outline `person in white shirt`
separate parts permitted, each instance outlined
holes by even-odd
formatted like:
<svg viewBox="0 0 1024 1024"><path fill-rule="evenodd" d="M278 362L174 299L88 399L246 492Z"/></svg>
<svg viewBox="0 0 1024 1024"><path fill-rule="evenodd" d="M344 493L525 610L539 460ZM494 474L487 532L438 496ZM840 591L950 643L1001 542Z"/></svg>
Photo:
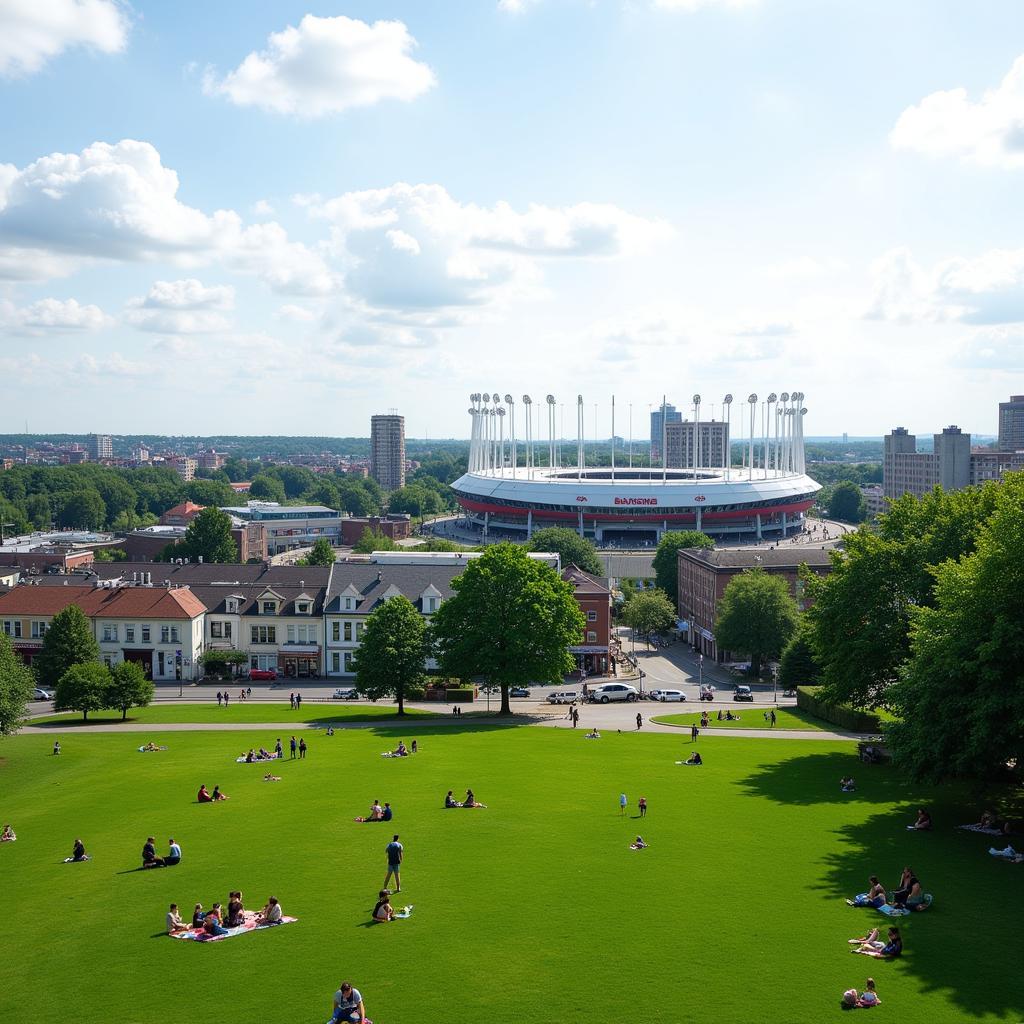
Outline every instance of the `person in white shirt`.
<svg viewBox="0 0 1024 1024"><path fill-rule="evenodd" d="M169 851L167 856L164 860L165 866L172 866L180 863L182 854L180 845L178 845L172 836L168 841L169 843Z"/></svg>
<svg viewBox="0 0 1024 1024"><path fill-rule="evenodd" d="M178 907L176 903L171 903L166 918L166 930L169 935L185 930L187 926L184 921L180 918L178 911Z"/></svg>
<svg viewBox="0 0 1024 1024"><path fill-rule="evenodd" d="M334 1009L331 1020L337 1024L364 1024L366 1019L364 1003L360 992L347 981L342 983L334 995Z"/></svg>
<svg viewBox="0 0 1024 1024"><path fill-rule="evenodd" d="M257 915L258 924L277 924L281 923L283 914L278 900L272 896L268 898L267 903Z"/></svg>

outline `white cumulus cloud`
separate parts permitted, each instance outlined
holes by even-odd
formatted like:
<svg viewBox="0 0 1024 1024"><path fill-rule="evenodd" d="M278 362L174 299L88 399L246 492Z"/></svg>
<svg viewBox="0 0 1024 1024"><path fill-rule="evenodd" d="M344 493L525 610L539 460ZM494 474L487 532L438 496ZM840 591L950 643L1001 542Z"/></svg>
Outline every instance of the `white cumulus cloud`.
<svg viewBox="0 0 1024 1024"><path fill-rule="evenodd" d="M11 77L33 73L41 69L47 61L71 47L84 46L106 53L115 53L124 49L127 41L128 24L123 7L112 0L4 0L0 5L0 75Z"/></svg>
<svg viewBox="0 0 1024 1024"><path fill-rule="evenodd" d="M250 53L239 66L220 79L212 69L204 77L204 90L211 95L223 95L239 106L256 106L269 111L306 118L315 118L391 99L410 101L430 89L437 81L429 66L409 56L417 43L401 21L378 21L372 24L343 16L319 17L307 13L299 23L269 36L265 50Z"/></svg>
<svg viewBox="0 0 1024 1024"><path fill-rule="evenodd" d="M919 152L931 156L950 156L984 165L1011 168L1024 167L1024 56L1020 56L997 88L984 91L979 100L972 100L964 87L935 92L903 111L890 134L890 142L895 148Z"/></svg>
<svg viewBox="0 0 1024 1024"><path fill-rule="evenodd" d="M97 330L111 323L111 319L99 307L89 304L84 305L73 299L62 300L54 298L44 298L20 309L9 302L0 303L0 328L17 333L41 334L48 331L66 331Z"/></svg>

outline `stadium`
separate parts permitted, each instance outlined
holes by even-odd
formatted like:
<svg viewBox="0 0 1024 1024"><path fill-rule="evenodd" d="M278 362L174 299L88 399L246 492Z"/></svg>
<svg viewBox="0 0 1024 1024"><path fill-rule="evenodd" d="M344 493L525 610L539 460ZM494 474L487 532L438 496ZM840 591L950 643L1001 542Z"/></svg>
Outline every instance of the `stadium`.
<svg viewBox="0 0 1024 1024"><path fill-rule="evenodd" d="M485 536L530 537L535 530L550 526L570 527L599 544L637 546L656 544L666 530L699 530L719 538L780 539L803 529L805 515L821 486L805 474L803 392L785 392L760 399L753 393L737 408L742 456L739 465L733 465L732 395L723 397L721 418L700 419L701 396L693 395L693 418L670 423L663 417L658 466L636 468L624 451L615 451L613 400L611 465L597 467L584 465L583 396L577 398L577 430L575 460L567 466L562 454L567 442L555 436L555 398L547 396L547 432L542 440L536 426L540 405L523 395L524 439L516 434L516 403L511 396L473 394L469 411L472 425L468 471L451 485L466 516Z"/></svg>

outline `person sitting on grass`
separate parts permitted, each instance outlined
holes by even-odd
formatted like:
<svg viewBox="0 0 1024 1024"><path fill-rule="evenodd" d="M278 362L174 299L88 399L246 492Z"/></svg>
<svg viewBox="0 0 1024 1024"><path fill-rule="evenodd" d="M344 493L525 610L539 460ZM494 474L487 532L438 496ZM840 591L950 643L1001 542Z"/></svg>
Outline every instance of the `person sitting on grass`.
<svg viewBox="0 0 1024 1024"><path fill-rule="evenodd" d="M226 918L224 924L229 928L240 927L245 923L244 910L244 906L242 900L242 895L240 891L234 891L229 894L229 901Z"/></svg>
<svg viewBox="0 0 1024 1024"><path fill-rule="evenodd" d="M378 900L374 908L372 915L374 921L379 922L389 922L394 919L395 913L394 909L390 903L390 895L388 890L384 889L379 892Z"/></svg>
<svg viewBox="0 0 1024 1024"><path fill-rule="evenodd" d="M995 813L986 809L982 814L979 822L971 824L958 825L958 829L984 832L993 832L997 831L996 825L997 821Z"/></svg>
<svg viewBox="0 0 1024 1024"><path fill-rule="evenodd" d="M879 936L879 930L875 927L865 937L848 940L857 947L850 951L880 959L893 959L901 956L903 949L903 944L899 929L895 926L890 926L887 933L887 941L882 941Z"/></svg>
<svg viewBox="0 0 1024 1024"><path fill-rule="evenodd" d="M272 773L268 773L263 776L263 781L273 782L271 781L281 781L281 777L273 775Z"/></svg>
<svg viewBox="0 0 1024 1024"><path fill-rule="evenodd" d="M736 721L740 720L740 716L738 714L734 715L728 708L726 711L725 719L728 721Z"/></svg>
<svg viewBox="0 0 1024 1024"><path fill-rule="evenodd" d="M467 808L482 808L486 809L487 805L484 804L477 801L473 792L471 789L467 789L465 798L462 804L462 807Z"/></svg>
<svg viewBox="0 0 1024 1024"><path fill-rule="evenodd" d="M75 838L71 860L75 862L80 862L90 859L80 838Z"/></svg>
<svg viewBox="0 0 1024 1024"><path fill-rule="evenodd" d="M229 934L228 929L223 926L221 922L222 907L220 903L215 903L209 912L204 915L202 927L205 933L209 935L225 935Z"/></svg>
<svg viewBox="0 0 1024 1024"><path fill-rule="evenodd" d="M600 739L601 737L600 733L595 725L590 732L586 734L585 738L590 739Z"/></svg>
<svg viewBox="0 0 1024 1024"><path fill-rule="evenodd" d="M155 850L155 840L152 836L148 837L142 849L142 867L146 869L166 866L163 858L156 855Z"/></svg>
<svg viewBox="0 0 1024 1024"><path fill-rule="evenodd" d="M2 833L0 833L0 842L6 842L15 841L17 837L13 830L12 826L6 823L3 827Z"/></svg>
<svg viewBox="0 0 1024 1024"><path fill-rule="evenodd" d="M453 808L457 808L462 805L454 799L452 790L449 790L446 795L445 800L445 809Z"/></svg>
<svg viewBox="0 0 1024 1024"><path fill-rule="evenodd" d="M913 824L907 826L907 830L915 830L922 831L931 830L932 826L932 820L929 812L924 808L919 808L916 819Z"/></svg>
<svg viewBox="0 0 1024 1024"><path fill-rule="evenodd" d="M701 766L703 763L701 755L698 751L693 751L688 759L684 763L687 765L692 765Z"/></svg>
<svg viewBox="0 0 1024 1024"><path fill-rule="evenodd" d="M256 757L254 750L251 747L245 756L245 763L252 763L255 761Z"/></svg>
<svg viewBox="0 0 1024 1024"><path fill-rule="evenodd" d="M180 845L176 843L173 837L170 837L168 841L169 846L168 853L164 860L165 866L174 866L180 863L182 854Z"/></svg>
<svg viewBox="0 0 1024 1024"><path fill-rule="evenodd" d="M1019 863L1024 862L1024 854L1017 852L1011 845L1007 845L1004 849L1000 850L990 846L989 854L998 858L1007 860L1013 863Z"/></svg>
<svg viewBox="0 0 1024 1024"><path fill-rule="evenodd" d="M637 850L648 848L650 846L643 840L642 836L638 835L633 843L630 844L630 849Z"/></svg>
<svg viewBox="0 0 1024 1024"><path fill-rule="evenodd" d="M282 918L283 914L282 909L277 898L272 896L268 898L267 904L257 913L257 923L264 925L274 925L282 923Z"/></svg>
<svg viewBox="0 0 1024 1024"><path fill-rule="evenodd" d="M211 798L213 802L221 801L229 799L229 797L220 791L219 785L216 785L212 794Z"/></svg>
<svg viewBox="0 0 1024 1024"><path fill-rule="evenodd" d="M395 751L394 752L394 756L398 756L400 757L408 755L408 749L404 743L404 741L400 741Z"/></svg>
<svg viewBox="0 0 1024 1024"><path fill-rule="evenodd" d="M168 934L172 935L188 929L184 921L180 918L178 911L178 905L175 903L171 903L166 918L166 929Z"/></svg>
<svg viewBox="0 0 1024 1024"><path fill-rule="evenodd" d="M362 823L371 822L375 822L383 820L383 809L376 798L372 805L368 816L355 818L354 821Z"/></svg>
<svg viewBox="0 0 1024 1024"><path fill-rule="evenodd" d="M60 755L61 751L60 741L55 741L53 748L53 755Z"/></svg>
<svg viewBox="0 0 1024 1024"><path fill-rule="evenodd" d="M387 823L393 819L393 811L389 802L385 802L380 820Z"/></svg>
<svg viewBox="0 0 1024 1024"><path fill-rule="evenodd" d="M152 752L159 751L161 748L151 741L142 747L143 752Z"/></svg>
<svg viewBox="0 0 1024 1024"><path fill-rule="evenodd" d="M851 792L855 791L855 780L850 776L845 776L840 780L841 790L843 792Z"/></svg>
<svg viewBox="0 0 1024 1024"><path fill-rule="evenodd" d="M334 995L333 1012L330 1021L334 1024L365 1024L366 1020L365 1008L361 994L348 982L344 980Z"/></svg>
<svg viewBox="0 0 1024 1024"><path fill-rule="evenodd" d="M875 990L875 981L868 977L865 990L859 994L856 988L848 990L843 994L842 1005L843 1009L868 1008L882 1004Z"/></svg>
<svg viewBox="0 0 1024 1024"><path fill-rule="evenodd" d="M877 909L886 903L886 893L877 876L873 875L869 877L869 888L867 892L859 895L853 899L847 899L847 905L858 907L871 907Z"/></svg>
<svg viewBox="0 0 1024 1024"><path fill-rule="evenodd" d="M197 800L199 803L212 802L213 799L204 783L200 788L197 795Z"/></svg>
<svg viewBox="0 0 1024 1024"><path fill-rule="evenodd" d="M892 894L892 905L897 908L904 909L910 909L922 904L924 900L924 894L919 880L910 867L905 867L901 876L900 884Z"/></svg>
<svg viewBox="0 0 1024 1024"><path fill-rule="evenodd" d="M204 923L205 913L202 907L202 903L196 903L192 917L192 928L202 928Z"/></svg>

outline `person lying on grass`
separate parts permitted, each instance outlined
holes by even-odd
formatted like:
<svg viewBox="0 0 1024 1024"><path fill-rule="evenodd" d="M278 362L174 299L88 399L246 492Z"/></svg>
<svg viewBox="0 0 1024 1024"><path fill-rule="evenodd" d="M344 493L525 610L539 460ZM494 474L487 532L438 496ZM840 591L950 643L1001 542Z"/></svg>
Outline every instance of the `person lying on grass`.
<svg viewBox="0 0 1024 1024"><path fill-rule="evenodd" d="M643 840L642 836L638 835L633 843L630 844L630 849L636 850L645 849L650 846Z"/></svg>
<svg viewBox="0 0 1024 1024"><path fill-rule="evenodd" d="M168 934L172 935L182 931L187 930L188 927L178 914L178 905L171 902L169 910L166 916L166 929Z"/></svg>
<svg viewBox="0 0 1024 1024"><path fill-rule="evenodd" d="M372 913L373 920L381 923L393 921L396 913L390 902L390 892L386 889L382 889L379 893L378 900Z"/></svg>
<svg viewBox="0 0 1024 1024"><path fill-rule="evenodd" d="M840 780L841 790L843 792L851 792L855 791L855 782L853 778L849 776L845 776Z"/></svg>
<svg viewBox="0 0 1024 1024"><path fill-rule="evenodd" d="M275 925L281 923L283 914L282 909L277 898L271 896L264 907L257 914L257 924L262 925Z"/></svg>
<svg viewBox="0 0 1024 1024"><path fill-rule="evenodd" d="M884 905L886 901L886 895L885 888L881 885L877 876L873 875L869 877L869 887L868 891L846 901L849 906L878 908Z"/></svg>
<svg viewBox="0 0 1024 1024"><path fill-rule="evenodd" d="M467 808L482 808L486 809L487 805L477 801L473 792L471 789L467 789L465 798L462 803L462 807Z"/></svg>
<svg viewBox="0 0 1024 1024"><path fill-rule="evenodd" d="M2 833L0 833L0 842L6 842L15 841L17 837L13 830L12 826L6 823L3 827Z"/></svg>
<svg viewBox="0 0 1024 1024"><path fill-rule="evenodd" d="M932 826L932 820L928 811L924 808L919 808L916 819L913 824L907 826L907 830L915 830L922 831L931 830Z"/></svg>
<svg viewBox="0 0 1024 1024"><path fill-rule="evenodd" d="M988 852L993 856L1014 863L1020 863L1024 862L1024 854L1017 852L1011 845L1007 845L1003 850L999 850L992 846Z"/></svg>
<svg viewBox="0 0 1024 1024"><path fill-rule="evenodd" d="M856 948L850 951L882 959L892 959L901 956L903 949L903 943L898 927L890 926L887 933L887 941L882 941L879 936L879 930L875 927L864 937L848 940L852 944L856 944Z"/></svg>
<svg viewBox="0 0 1024 1024"><path fill-rule="evenodd" d="M698 751L693 751L688 759L683 764L701 766L703 763L701 755Z"/></svg>
<svg viewBox="0 0 1024 1024"><path fill-rule="evenodd" d="M281 781L281 777L268 773L263 777L263 781L273 782L274 781Z"/></svg>
<svg viewBox="0 0 1024 1024"><path fill-rule="evenodd" d="M961 825L957 827L964 830L981 831L992 831L996 830L996 816L994 812L987 810L982 813L979 823Z"/></svg>

